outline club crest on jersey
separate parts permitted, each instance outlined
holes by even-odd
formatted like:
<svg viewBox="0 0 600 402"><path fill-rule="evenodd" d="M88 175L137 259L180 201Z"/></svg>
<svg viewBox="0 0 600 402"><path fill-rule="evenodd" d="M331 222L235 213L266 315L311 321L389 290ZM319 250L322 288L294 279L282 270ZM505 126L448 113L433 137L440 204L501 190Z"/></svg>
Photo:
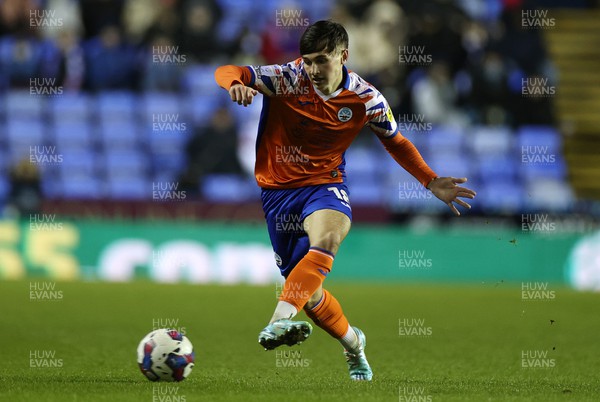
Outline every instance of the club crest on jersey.
<svg viewBox="0 0 600 402"><path fill-rule="evenodd" d="M277 266L281 266L282 264L282 260L280 256L276 253L274 253L274 255Z"/></svg>
<svg viewBox="0 0 600 402"><path fill-rule="evenodd" d="M342 107L338 112L338 118L341 122L345 122L349 121L352 117L352 111L351 109L347 107Z"/></svg>

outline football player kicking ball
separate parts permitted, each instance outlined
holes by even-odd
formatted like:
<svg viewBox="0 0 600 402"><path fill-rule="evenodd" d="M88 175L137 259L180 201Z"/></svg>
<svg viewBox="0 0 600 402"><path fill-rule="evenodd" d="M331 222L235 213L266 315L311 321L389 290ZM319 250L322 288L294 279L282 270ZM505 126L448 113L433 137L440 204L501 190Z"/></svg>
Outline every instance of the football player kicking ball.
<svg viewBox="0 0 600 402"><path fill-rule="evenodd" d="M283 65L255 66L220 66L215 73L216 82L230 93L231 100L247 107L259 91L264 95L257 139L255 174L258 185L262 188L261 197L276 262L286 280L280 298L270 322L259 334L258 341L268 351L284 344L291 346L306 340L313 330L309 322L292 320L302 308L313 322L339 341L343 345L351 379L370 381L373 374L365 355L366 337L361 330L350 325L335 297L323 287L323 282L332 267L336 253L350 228L352 215L346 183L344 153L364 125L370 127L394 159L437 197L449 206L456 215L460 215L454 203L470 209L469 204L457 197L474 198L475 192L458 184L466 182L466 178L438 177L428 166L412 143L401 134L386 100L373 86L345 67L348 56L348 35L342 25L331 21L318 21L307 28L300 40L300 52L302 57ZM281 222L291 221L302 222L302 231L281 230Z"/></svg>

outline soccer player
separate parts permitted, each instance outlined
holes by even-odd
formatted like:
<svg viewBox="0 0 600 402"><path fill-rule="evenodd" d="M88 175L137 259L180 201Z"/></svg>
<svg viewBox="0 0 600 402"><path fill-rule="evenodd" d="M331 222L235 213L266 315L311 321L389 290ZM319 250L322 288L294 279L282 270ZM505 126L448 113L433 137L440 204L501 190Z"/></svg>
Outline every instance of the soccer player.
<svg viewBox="0 0 600 402"><path fill-rule="evenodd" d="M456 215L460 215L454 203L470 209L470 205L458 197L474 198L475 192L458 184L466 182L467 178L439 177L428 166L412 143L401 134L386 100L373 86L345 67L348 56L348 35L342 25L331 21L318 21L308 27L301 37L299 45L301 57L284 65L252 66L220 66L215 73L216 82L230 93L231 100L247 107L259 91L264 95L256 145L255 177L262 190L261 198L276 262L286 281L270 322L260 333L258 341L268 351L284 344L291 346L301 343L313 332L309 322L291 320L302 310L320 327L341 343L348 364L350 379L371 381L372 371L365 355L366 337L361 330L350 325L335 297L323 287L323 282L332 268L335 256L351 225L352 214L346 182L344 153L365 124L374 132L394 159L437 197L449 206ZM281 222L302 221L302 231L282 230Z"/></svg>

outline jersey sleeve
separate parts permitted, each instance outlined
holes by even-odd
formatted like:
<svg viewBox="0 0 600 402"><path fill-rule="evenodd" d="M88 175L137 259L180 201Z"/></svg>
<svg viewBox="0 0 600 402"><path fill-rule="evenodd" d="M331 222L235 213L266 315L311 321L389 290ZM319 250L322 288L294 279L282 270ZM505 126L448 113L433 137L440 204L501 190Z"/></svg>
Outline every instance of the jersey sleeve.
<svg viewBox="0 0 600 402"><path fill-rule="evenodd" d="M281 65L248 66L252 76L252 80L249 86L251 86L263 94L270 97L289 96L293 96L305 93L303 86L307 85L307 81L302 75L302 62L300 58L294 61Z"/></svg>
<svg viewBox="0 0 600 402"><path fill-rule="evenodd" d="M367 120L366 124L378 137L387 151L394 159L399 164L419 181L423 186L427 187L431 180L439 176L428 166L417 149L412 142L402 135L400 132L392 111L384 97L374 89L370 89L376 93L366 103Z"/></svg>

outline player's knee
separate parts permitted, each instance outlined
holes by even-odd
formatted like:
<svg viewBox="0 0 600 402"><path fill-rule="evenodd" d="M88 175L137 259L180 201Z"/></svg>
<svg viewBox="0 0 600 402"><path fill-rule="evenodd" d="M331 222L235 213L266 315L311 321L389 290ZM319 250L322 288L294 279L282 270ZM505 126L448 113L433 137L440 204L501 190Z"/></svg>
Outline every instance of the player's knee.
<svg viewBox="0 0 600 402"><path fill-rule="evenodd" d="M311 247L318 247L328 251L335 255L342 241L343 237L340 233L334 230L326 231L318 235L311 243Z"/></svg>

